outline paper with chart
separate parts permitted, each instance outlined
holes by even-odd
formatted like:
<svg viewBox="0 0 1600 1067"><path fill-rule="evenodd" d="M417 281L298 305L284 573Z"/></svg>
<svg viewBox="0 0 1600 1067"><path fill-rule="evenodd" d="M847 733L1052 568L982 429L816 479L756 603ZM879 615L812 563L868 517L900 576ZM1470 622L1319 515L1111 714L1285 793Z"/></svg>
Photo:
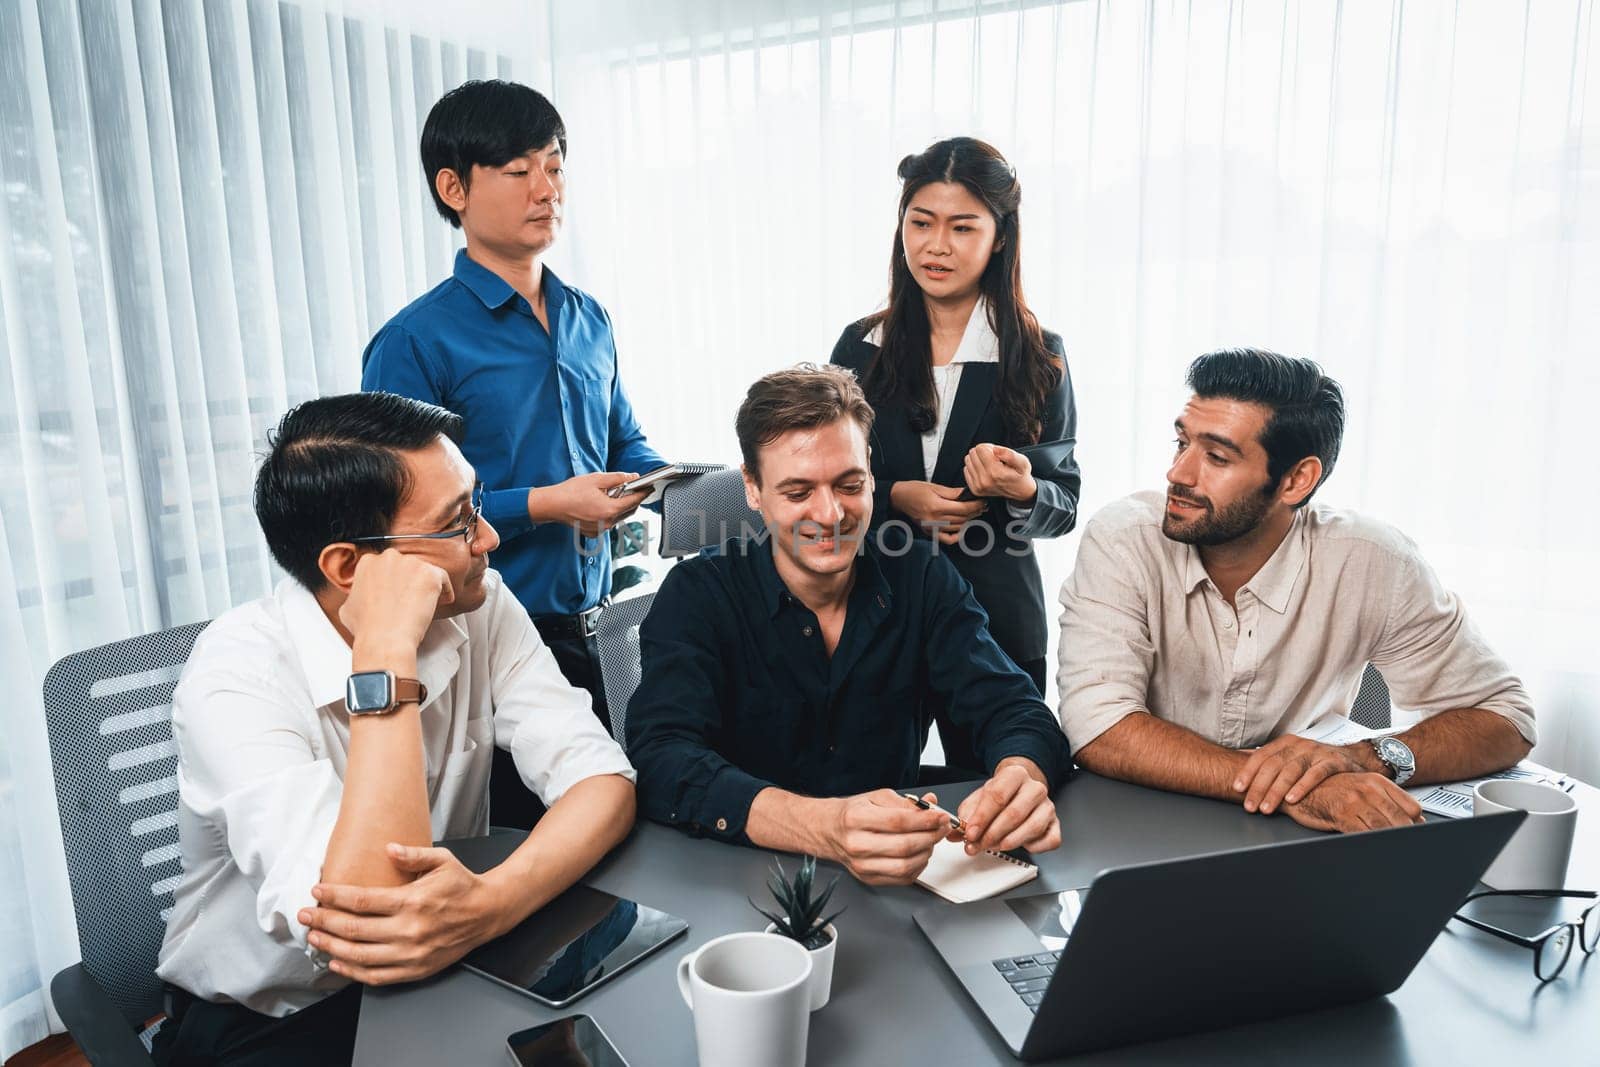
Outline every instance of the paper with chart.
<svg viewBox="0 0 1600 1067"><path fill-rule="evenodd" d="M1452 818L1466 817L1472 814L1473 792L1479 782L1496 779L1533 781L1550 784L1569 792L1573 789L1575 782L1564 774L1529 760L1523 760L1515 766L1488 776L1460 782L1411 787L1406 790L1428 814ZM1326 716L1299 733L1301 737L1331 745L1346 745L1362 739L1380 736L1385 732L1363 726L1342 715Z"/></svg>

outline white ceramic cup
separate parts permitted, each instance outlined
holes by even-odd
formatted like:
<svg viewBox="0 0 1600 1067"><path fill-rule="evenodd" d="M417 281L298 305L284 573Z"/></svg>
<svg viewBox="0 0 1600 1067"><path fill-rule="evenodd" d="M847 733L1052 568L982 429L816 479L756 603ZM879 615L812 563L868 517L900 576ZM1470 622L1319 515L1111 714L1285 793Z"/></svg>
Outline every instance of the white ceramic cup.
<svg viewBox="0 0 1600 1067"><path fill-rule="evenodd" d="M1536 782L1512 780L1487 780L1475 786L1473 809L1474 816L1524 810L1529 814L1481 878L1482 882L1492 888L1505 890L1564 889L1577 818L1577 803L1574 798L1557 787Z"/></svg>
<svg viewBox="0 0 1600 1067"><path fill-rule="evenodd" d="M789 938L761 932L741 932L714 939L679 960L677 978L682 996L693 1013L700 1067L804 1067L808 1037L812 959L804 947Z"/></svg>

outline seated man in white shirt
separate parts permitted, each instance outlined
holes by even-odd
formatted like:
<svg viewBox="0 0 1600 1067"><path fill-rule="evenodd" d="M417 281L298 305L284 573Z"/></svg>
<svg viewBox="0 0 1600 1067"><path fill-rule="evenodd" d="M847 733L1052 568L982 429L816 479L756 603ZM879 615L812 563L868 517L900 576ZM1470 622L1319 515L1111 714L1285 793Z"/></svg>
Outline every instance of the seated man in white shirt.
<svg viewBox="0 0 1600 1067"><path fill-rule="evenodd" d="M1492 651L1407 537L1376 519L1307 502L1334 467L1345 423L1342 391L1314 362L1255 350L1228 350L1201 356L1188 370L1193 395L1176 421L1176 450L1165 494L1142 492L1103 508L1085 529L1074 572L1063 585L1059 685L1062 723L1078 764L1094 772L1159 788L1234 801L1262 815L1280 811L1311 828L1346 831L1408 824L1421 819L1421 808L1400 786L1464 779L1503 769L1526 756L1535 740L1534 712L1519 680ZM1329 713L1348 713L1368 662L1382 673L1396 706L1421 713L1422 721L1387 740L1332 746L1293 736Z"/></svg>
<svg viewBox="0 0 1600 1067"><path fill-rule="evenodd" d="M577 880L627 833L634 816L634 770L591 712L589 695L568 685L527 615L487 563L500 538L480 514L473 471L458 449L462 419L435 406L385 393L325 397L302 404L283 417L257 479L254 504L270 550L289 575L270 596L222 614L198 639L173 698L173 727L179 754L179 829L184 865L157 972L168 985L169 1020L156 1039L159 1063L349 1063L362 985L414 980L433 974L524 919ZM550 807L525 841L503 864L480 877L432 841L487 833L488 776L494 745L510 750L523 781Z"/></svg>

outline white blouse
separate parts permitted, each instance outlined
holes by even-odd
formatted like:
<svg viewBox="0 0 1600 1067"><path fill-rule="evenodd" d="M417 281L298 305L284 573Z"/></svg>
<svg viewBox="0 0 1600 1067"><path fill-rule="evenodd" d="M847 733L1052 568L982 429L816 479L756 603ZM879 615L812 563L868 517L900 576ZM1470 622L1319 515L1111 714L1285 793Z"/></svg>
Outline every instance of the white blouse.
<svg viewBox="0 0 1600 1067"><path fill-rule="evenodd" d="M990 325L985 300L980 297L973 309L957 349L949 364L932 368L938 406L937 423L921 437L925 478L931 480L947 428L955 397L959 387L963 365L969 363L999 363L998 340ZM878 324L866 335L865 340L876 347L882 346L882 325Z"/></svg>

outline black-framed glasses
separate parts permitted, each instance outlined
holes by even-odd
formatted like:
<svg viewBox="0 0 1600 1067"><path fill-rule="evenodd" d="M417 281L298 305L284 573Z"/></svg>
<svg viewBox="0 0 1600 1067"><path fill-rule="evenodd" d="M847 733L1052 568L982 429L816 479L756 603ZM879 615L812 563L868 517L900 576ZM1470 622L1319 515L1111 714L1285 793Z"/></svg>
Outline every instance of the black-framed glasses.
<svg viewBox="0 0 1600 1067"><path fill-rule="evenodd" d="M1573 944L1577 942L1585 954L1593 954L1600 945L1600 902L1585 908L1576 920L1558 923L1533 936L1522 935L1457 912L1453 917L1477 929L1533 950L1535 976L1542 982L1554 979L1563 969L1571 956ZM1490 890L1470 893L1462 903L1463 907L1478 899L1494 897L1515 897L1536 899L1577 898L1595 900L1600 897L1600 892L1588 890Z"/></svg>
<svg viewBox="0 0 1600 1067"><path fill-rule="evenodd" d="M461 536L469 547L474 543L482 513L484 489L482 481L474 483L470 499L472 509L463 524L446 530L432 533L390 534L349 538L348 542L361 544L384 543L401 540L446 540Z"/></svg>

